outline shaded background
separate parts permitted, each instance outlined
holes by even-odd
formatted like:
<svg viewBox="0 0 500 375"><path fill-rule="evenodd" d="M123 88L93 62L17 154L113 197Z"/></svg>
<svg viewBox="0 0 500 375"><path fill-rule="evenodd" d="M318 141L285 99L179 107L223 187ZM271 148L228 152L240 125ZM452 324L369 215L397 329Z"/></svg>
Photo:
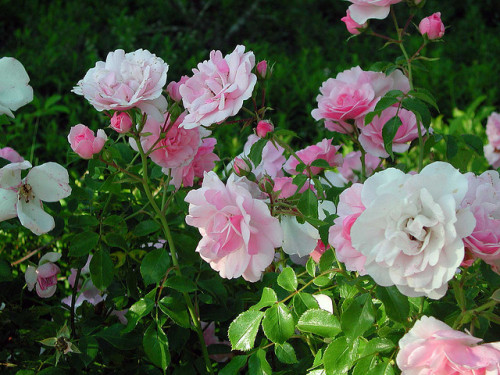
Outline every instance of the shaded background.
<svg viewBox="0 0 500 375"><path fill-rule="evenodd" d="M63 162L68 148L65 139L70 126L83 122L94 129L107 126L105 117L98 113L82 98L69 91L98 60L104 60L108 52L120 48L128 52L141 48L149 50L162 58L170 65L168 81L177 80L208 57L210 50L219 49L225 54L231 52L238 43L255 52L257 61L265 59L274 64L274 74L269 86L269 103L276 111L270 116L276 125L296 130L305 141L312 141L322 136L326 131L309 116L322 82L341 71L357 65L366 70L376 61L393 61L401 54L395 45L382 48L384 40L365 35L347 40L349 36L341 19L350 3L339 0L266 0L247 2L231 0L209 1L170 0L126 1L25 1L3 0L0 4L0 56L13 56L22 62L30 75L36 98L35 102L21 109L13 127L8 128L5 142L21 151L32 152L42 160L46 153ZM436 95L442 115L449 117L455 107L464 108L480 96L485 96L483 104L500 109L498 81L500 70L500 5L497 0L428 0L424 8L415 16L414 23L436 11L441 11L443 20L447 28L443 43L433 43L424 52L426 56L440 57L439 62L425 63L424 70L415 71L415 86L427 88ZM373 30L383 34L394 35L392 20L372 21ZM414 52L422 41L414 25L409 30L413 36L409 49ZM410 9L402 3L394 7L402 25L406 19ZM238 138L230 154L242 145L235 129L231 134ZM52 100L47 104L47 98L59 94Z"/></svg>

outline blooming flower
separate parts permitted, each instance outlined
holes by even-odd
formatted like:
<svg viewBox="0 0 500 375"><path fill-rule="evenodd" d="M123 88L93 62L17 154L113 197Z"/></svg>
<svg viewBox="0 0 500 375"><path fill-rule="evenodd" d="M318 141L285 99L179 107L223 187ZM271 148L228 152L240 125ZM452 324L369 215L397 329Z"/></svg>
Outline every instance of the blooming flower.
<svg viewBox="0 0 500 375"><path fill-rule="evenodd" d="M488 138L489 144L484 146L484 153L487 160L493 168L500 168L500 113L493 112L488 118L486 128L486 133Z"/></svg>
<svg viewBox="0 0 500 375"><path fill-rule="evenodd" d="M297 151L296 154L300 160L300 161L292 154L284 166L285 171L293 175L299 174L296 169L300 162L301 160L306 166L310 166L310 171L314 175L318 174L325 169L323 168L310 165L316 160L323 159L331 166L339 166L343 160L342 156L338 151L341 147L331 145L332 139L324 139L317 144L309 146L302 150ZM302 173L307 174L306 168Z"/></svg>
<svg viewBox="0 0 500 375"><path fill-rule="evenodd" d="M251 95L257 79L256 75L252 73L255 63L255 57L253 52L245 52L245 46L238 45L232 53L223 57L221 51L211 51L210 59L198 64L197 69L193 69L194 75L178 88L188 113L182 125L186 128L193 128L200 125L209 126L215 123L220 123L229 117L237 114L242 107L244 100L248 99Z"/></svg>
<svg viewBox="0 0 500 375"><path fill-rule="evenodd" d="M166 98L162 96L162 88L166 84L168 65L160 58L146 50L141 49L127 54L124 50L119 49L108 54L105 62L101 61L97 62L95 67L89 70L84 77L72 90L76 94L84 96L96 110L115 110L122 111L136 107L154 118L158 121L162 121L163 115L167 108Z"/></svg>
<svg viewBox="0 0 500 375"><path fill-rule="evenodd" d="M127 133L132 127L133 124L129 114L125 112L115 112L111 119L111 122L110 127L117 132L121 134Z"/></svg>
<svg viewBox="0 0 500 375"><path fill-rule="evenodd" d="M257 185L244 178L237 178L232 174L225 185L214 172L207 172L204 177L203 183L200 189L190 191L184 200L189 203L189 214L186 218L187 224L198 228L202 237L196 250L205 261L209 262L211 267L219 273L221 277L230 279L241 276L248 281L255 282L259 280L262 273L273 261L275 249L281 246L283 237L278 219L271 216L268 206L264 201L255 198L251 193L259 191Z"/></svg>
<svg viewBox="0 0 500 375"><path fill-rule="evenodd" d="M252 161L247 158L251 151L251 147L260 139L259 136L253 134L248 137L246 144L245 142L243 153L238 157L249 160L252 167L252 172L259 181L265 176L270 176L271 178L280 177L284 175L282 168L286 160L283 154L285 150L280 146L269 141L267 142L262 151L262 159L258 166L254 166ZM243 163L239 165L243 168Z"/></svg>
<svg viewBox="0 0 500 375"><path fill-rule="evenodd" d="M174 81L173 81L168 84L166 89L168 94L169 94L170 98L176 102L178 102L182 101L182 97L179 91L180 86L184 84L189 78L189 77L185 75L183 76L182 76L178 82Z"/></svg>
<svg viewBox="0 0 500 375"><path fill-rule="evenodd" d="M100 128L97 132L97 136L94 136L94 132L85 125L79 124L72 127L71 128L67 138L73 151L78 154L81 158L86 159L91 159L94 154L98 154L102 149L107 139L105 132Z"/></svg>
<svg viewBox="0 0 500 375"><path fill-rule="evenodd" d="M36 291L39 297L44 298L48 298L55 294L57 287L57 275L60 271L59 267L53 263L57 262L61 258L61 254L53 252L49 252L40 258L38 265L38 267L28 266L25 273L25 279L28 286L28 290L31 292L36 285Z"/></svg>
<svg viewBox="0 0 500 375"><path fill-rule="evenodd" d="M403 0L349 0L352 4L349 8L350 13L352 18L356 23L361 24L365 22L369 19L383 19L387 17L389 13L391 5L401 2Z"/></svg>
<svg viewBox="0 0 500 375"><path fill-rule="evenodd" d="M366 207L353 224L350 233L353 248L363 254L366 258L364 268L377 284L384 286L395 285L401 293L411 297L426 296L435 299L443 297L447 289L447 284L464 258L464 244L463 239L471 234L475 226L475 218L468 209L462 209L460 205L468 189L467 178L449 164L442 162L436 162L427 166L418 174L405 174L399 170L392 168L376 173L365 181L361 193L361 202Z"/></svg>
<svg viewBox="0 0 500 375"><path fill-rule="evenodd" d="M354 182L358 182L358 175L362 169L361 158L361 151L353 151L344 156L342 165L338 169L340 174L348 181ZM380 159L377 157L370 154L365 154L365 171L367 176L370 176L375 169L380 165Z"/></svg>
<svg viewBox="0 0 500 375"><path fill-rule="evenodd" d="M401 375L424 374L489 375L500 375L500 342L478 345L482 340L469 334L454 330L444 323L432 317L423 316L399 342L400 350L396 358L397 365L402 370Z"/></svg>
<svg viewBox="0 0 500 375"><path fill-rule="evenodd" d="M14 118L13 110L14 111L33 100L33 91L32 87L28 85L30 79L23 65L17 60L11 57L4 57L0 59L0 114L5 114L13 118Z"/></svg>
<svg viewBox="0 0 500 375"><path fill-rule="evenodd" d="M0 149L0 157L5 159L11 162L12 163L16 163L24 161L23 157L19 155L19 153L10 147L5 147Z"/></svg>
<svg viewBox="0 0 500 375"><path fill-rule="evenodd" d="M29 229L35 234L40 235L48 232L54 228L55 224L54 219L48 214L43 209L42 201L49 202L56 202L69 196L71 192L69 184L69 178L67 170L59 164L51 162L32 168L24 179L21 179L21 171L31 167L31 163L26 161L19 163L12 163L7 165L0 169L0 221L7 220L11 218L18 217L22 225Z"/></svg>
<svg viewBox="0 0 500 375"><path fill-rule="evenodd" d="M367 22L360 24L353 20L350 14L350 10L348 9L345 16L340 20L345 23L348 32L354 35L358 35L368 26Z"/></svg>
<svg viewBox="0 0 500 375"><path fill-rule="evenodd" d="M445 27L441 19L441 13L437 12L428 17L422 19L419 25L419 30L422 35L427 35L428 39L432 40L440 38L444 35L445 31Z"/></svg>

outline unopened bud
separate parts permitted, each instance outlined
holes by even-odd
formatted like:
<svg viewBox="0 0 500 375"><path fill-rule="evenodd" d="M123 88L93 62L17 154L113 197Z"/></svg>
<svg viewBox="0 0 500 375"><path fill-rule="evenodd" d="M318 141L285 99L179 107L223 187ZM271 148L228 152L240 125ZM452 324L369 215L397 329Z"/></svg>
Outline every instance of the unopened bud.
<svg viewBox="0 0 500 375"><path fill-rule="evenodd" d="M256 132L259 137L261 138L265 138L267 134L268 133L273 131L274 129L274 127L271 122L270 122L266 120L260 120L256 128Z"/></svg>

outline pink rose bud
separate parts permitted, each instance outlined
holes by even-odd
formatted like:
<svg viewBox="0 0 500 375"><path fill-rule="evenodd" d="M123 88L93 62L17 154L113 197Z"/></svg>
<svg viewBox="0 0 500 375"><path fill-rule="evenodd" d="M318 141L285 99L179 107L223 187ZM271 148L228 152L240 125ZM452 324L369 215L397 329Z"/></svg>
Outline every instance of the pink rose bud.
<svg viewBox="0 0 500 375"><path fill-rule="evenodd" d="M267 62L266 60L262 60L256 65L256 69L258 73L259 78L265 79L267 74Z"/></svg>
<svg viewBox="0 0 500 375"><path fill-rule="evenodd" d="M256 130L257 135L261 138L265 138L267 134L268 133L273 131L274 130L274 126L269 121L265 120L261 120L258 124Z"/></svg>
<svg viewBox="0 0 500 375"><path fill-rule="evenodd" d="M127 112L115 112L111 119L111 128L121 134L127 133L132 127L132 120Z"/></svg>
<svg viewBox="0 0 500 375"><path fill-rule="evenodd" d="M5 148L0 148L0 158L6 159L12 163L23 162L24 158L18 154L15 150L10 147L3 147Z"/></svg>
<svg viewBox="0 0 500 375"><path fill-rule="evenodd" d="M180 86L184 84L189 78L189 77L185 75L181 77L181 79L177 82L173 81L168 84L166 89L168 94L172 100L173 99L176 103L182 101L182 97L179 91Z"/></svg>
<svg viewBox="0 0 500 375"><path fill-rule="evenodd" d="M234 160L233 168L236 175L241 176L246 176L251 172L251 168L249 164L247 162L240 158L236 157Z"/></svg>
<svg viewBox="0 0 500 375"><path fill-rule="evenodd" d="M105 132L101 128L97 132L97 137L95 136L93 131L86 126L82 124L77 125L72 127L68 136L68 140L71 146L72 150L76 153L81 157L85 159L91 159L93 155L99 153L102 149L107 139Z"/></svg>
<svg viewBox="0 0 500 375"><path fill-rule="evenodd" d="M422 35L427 35L428 39L432 40L440 38L444 35L445 31L445 27L441 19L441 13L437 12L428 17L422 19L419 25L419 29Z"/></svg>
<svg viewBox="0 0 500 375"><path fill-rule="evenodd" d="M363 23L362 25L356 22L351 18L350 14L350 10L348 9L345 17L341 18L341 21L344 22L349 33L356 35L360 34L366 28L368 24L367 22Z"/></svg>

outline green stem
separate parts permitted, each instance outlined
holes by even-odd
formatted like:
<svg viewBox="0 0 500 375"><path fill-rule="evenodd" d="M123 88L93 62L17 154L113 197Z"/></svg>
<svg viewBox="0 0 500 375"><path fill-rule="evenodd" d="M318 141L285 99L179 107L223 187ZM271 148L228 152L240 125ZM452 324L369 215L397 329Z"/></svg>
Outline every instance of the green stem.
<svg viewBox="0 0 500 375"><path fill-rule="evenodd" d="M71 337L75 338L75 308L76 296L78 289L78 285L81 273L82 268L80 266L77 270L77 271L72 292L71 304L70 308L70 317L71 333Z"/></svg>

